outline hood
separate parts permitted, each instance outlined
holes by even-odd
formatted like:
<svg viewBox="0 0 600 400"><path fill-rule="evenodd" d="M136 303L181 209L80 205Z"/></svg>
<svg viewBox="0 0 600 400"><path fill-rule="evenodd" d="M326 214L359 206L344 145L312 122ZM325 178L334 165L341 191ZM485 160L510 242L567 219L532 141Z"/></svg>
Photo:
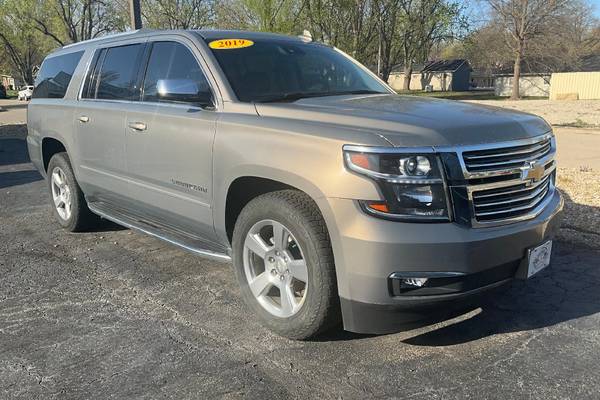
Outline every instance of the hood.
<svg viewBox="0 0 600 400"><path fill-rule="evenodd" d="M391 94L377 95L336 96L304 99L290 103L257 103L256 108L259 116L284 118L351 128L364 130L382 136L394 146L434 146L465 145L500 142L533 137L546 133L552 129L542 118L530 114L494 107L456 101L412 96L403 96Z"/></svg>

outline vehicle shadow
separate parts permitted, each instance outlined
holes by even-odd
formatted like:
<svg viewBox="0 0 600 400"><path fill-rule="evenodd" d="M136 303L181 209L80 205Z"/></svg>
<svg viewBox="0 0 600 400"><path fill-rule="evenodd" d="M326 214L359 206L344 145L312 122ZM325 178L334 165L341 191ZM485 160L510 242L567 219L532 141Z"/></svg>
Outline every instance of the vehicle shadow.
<svg viewBox="0 0 600 400"><path fill-rule="evenodd" d="M0 126L0 166L7 165L23 164L31 162L30 161L28 154L25 140L17 138L3 138L2 134L4 126ZM14 130L10 131L14 133Z"/></svg>
<svg viewBox="0 0 600 400"><path fill-rule="evenodd" d="M0 189L21 185L39 181L43 179L41 175L35 170L23 170L25 171L20 171L0 172Z"/></svg>
<svg viewBox="0 0 600 400"><path fill-rule="evenodd" d="M24 139L26 134L26 127L23 123L18 125L0 125L0 167L4 167L14 165L28 164L30 161L28 154L26 142ZM13 171L0 170L0 189L10 188L43 180L43 177L31 165L31 169L24 169ZM123 230L128 229L102 218L97 224L87 231L97 233Z"/></svg>

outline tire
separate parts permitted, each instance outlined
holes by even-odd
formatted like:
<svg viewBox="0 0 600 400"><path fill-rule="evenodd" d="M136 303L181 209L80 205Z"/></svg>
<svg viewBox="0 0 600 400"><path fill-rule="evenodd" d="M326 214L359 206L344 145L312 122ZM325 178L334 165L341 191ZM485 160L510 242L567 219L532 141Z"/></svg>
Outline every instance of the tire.
<svg viewBox="0 0 600 400"><path fill-rule="evenodd" d="M341 324L341 315L338 296L333 253L327 228L319 209L312 199L304 193L294 190L285 190L264 194L250 201L242 210L235 224L232 243L233 251L233 263L243 299L246 304L259 318L262 324L279 335L292 339L302 340L311 338ZM275 269L280 267L279 261L267 261L269 252L262 261L265 273L272 273L269 279L280 277L282 287L291 288L295 312L291 315L286 314L281 290L273 289L280 294L278 311L276 301L265 295L255 295L252 290L249 275L262 276L262 271L250 272L255 264L261 265L261 257L248 250L247 239L254 243L252 239L256 234L247 235L252 231L261 232L270 228L274 232L278 223L286 230L288 235L283 247L288 246L279 259L283 264L281 275ZM293 276L295 269L287 270L283 258L291 263L298 263L306 265L304 290L302 280L298 280ZM273 233L272 244L267 238L263 242L271 253L275 247ZM289 286L285 286L288 278L291 279ZM286 315L275 315L273 309L277 312ZM277 266L270 270L272 264Z"/></svg>
<svg viewBox="0 0 600 400"><path fill-rule="evenodd" d="M96 226L101 219L91 212L88 207L84 195L75 178L67 153L62 152L53 155L49 163L47 173L47 181L53 213L61 226L66 230L72 232L77 232L84 231ZM68 192L67 196L62 197L64 206L60 206L61 200L55 201L55 196L62 188L62 193ZM62 177L61 181L64 181L65 187L61 188L57 179L53 177L56 172L60 175L62 171Z"/></svg>

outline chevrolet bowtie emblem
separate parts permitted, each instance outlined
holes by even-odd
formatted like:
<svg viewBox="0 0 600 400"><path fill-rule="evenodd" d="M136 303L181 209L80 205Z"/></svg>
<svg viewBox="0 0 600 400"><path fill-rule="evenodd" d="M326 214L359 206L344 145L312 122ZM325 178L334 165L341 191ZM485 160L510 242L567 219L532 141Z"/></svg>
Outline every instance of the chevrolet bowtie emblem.
<svg viewBox="0 0 600 400"><path fill-rule="evenodd" d="M540 181L543 177L545 172L545 167L542 165L534 161L528 163L519 169L521 169L521 180L532 182L531 183Z"/></svg>

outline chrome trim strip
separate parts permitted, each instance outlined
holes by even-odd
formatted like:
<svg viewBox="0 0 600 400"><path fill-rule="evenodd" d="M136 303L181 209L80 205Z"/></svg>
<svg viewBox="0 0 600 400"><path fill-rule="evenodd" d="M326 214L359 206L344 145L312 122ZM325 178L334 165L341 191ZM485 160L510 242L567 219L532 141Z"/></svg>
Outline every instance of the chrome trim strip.
<svg viewBox="0 0 600 400"><path fill-rule="evenodd" d="M499 192L490 194L477 194L478 191L473 194L478 200L481 199L497 196L501 196L525 191L529 191L538 187L543 184L547 182L549 174L537 183L530 186L526 186L525 188L516 189L508 191ZM521 181L516 185L523 185L525 182ZM514 185L510 185L506 187L509 188ZM480 190L483 191L485 190Z"/></svg>
<svg viewBox="0 0 600 400"><path fill-rule="evenodd" d="M476 211L475 213L477 217L483 217L487 216L504 214L519 211L525 210L533 208L538 204L541 199L543 199L548 192L549 188L544 188L541 193L539 193L533 198L535 199L526 204L521 206L513 207L509 209L498 210L494 211Z"/></svg>
<svg viewBox="0 0 600 400"><path fill-rule="evenodd" d="M476 164L469 163L467 167L472 169L477 168L482 168L513 164L518 163L522 165L523 163L536 158L534 157L537 155L535 153L529 157L525 157L509 160L511 161L500 161ZM550 148L545 152L539 155L546 156L547 151L550 151ZM536 159L537 160L542 160L541 159Z"/></svg>
<svg viewBox="0 0 600 400"><path fill-rule="evenodd" d="M471 193L481 191L492 189L497 189L505 187L515 186L521 184L525 184L528 182L520 179L512 179L503 181L476 185L471 185L467 186L467 191ZM540 182L549 176L556 169L556 165L554 162L553 165L547 169L545 173Z"/></svg>
<svg viewBox="0 0 600 400"><path fill-rule="evenodd" d="M463 272L456 272L452 271L444 272L436 271L438 272L395 272L390 274L388 278L392 279L415 278L448 278L464 276L467 274Z"/></svg>
<svg viewBox="0 0 600 400"><path fill-rule="evenodd" d="M488 203L481 203L475 204L475 207L488 207L500 205L504 204L508 204L532 199L538 196L539 194L547 189L548 185L545 184L540 186L542 187L534 188L533 192L527 195L513 198L505 200L492 202ZM504 192L502 195L506 195Z"/></svg>
<svg viewBox="0 0 600 400"><path fill-rule="evenodd" d="M556 144L553 132L549 132L533 138L494 143L472 145L456 146L434 146L435 152L447 152L456 153L465 179L475 179L496 176L510 175L520 173L520 168L502 168L492 171L471 172L467 170L463 154L469 152L499 149L507 147L517 147L523 145L532 145L550 139L551 141L551 151L547 156L539 160L540 163L547 163L552 159L556 150Z"/></svg>
<svg viewBox="0 0 600 400"><path fill-rule="evenodd" d="M438 184L443 183L443 178L422 178L388 174L374 171L358 166L351 161L349 152L376 154L419 154L418 152L408 151L396 151L390 152L385 150L394 149L396 148L380 147L367 147L363 146L343 145L344 160L346 165L349 169L361 174L376 178L383 179L391 183L408 184ZM428 148L424 148L422 149L429 149L420 153L432 154L434 149ZM441 174L442 170L438 161L438 168ZM407 150L405 149L397 149L400 150Z"/></svg>
<svg viewBox="0 0 600 400"><path fill-rule="evenodd" d="M542 201L539 205L534 208L531 212L518 216L510 218L504 219L485 221L476 221L472 227L492 227L501 226L524 221L532 219L536 217L544 211L544 210L552 200L556 192L555 190L551 190Z"/></svg>
<svg viewBox="0 0 600 400"><path fill-rule="evenodd" d="M423 147L396 147L374 146L354 145L346 144L342 147L344 151L350 151L364 153L391 154L421 154L425 153L427 154L436 153L436 150L432 147L427 146Z"/></svg>
<svg viewBox="0 0 600 400"><path fill-rule="evenodd" d="M196 248L189 246L154 232L129 223L98 210L88 203L88 206L91 211L100 216L115 223L157 238L184 249L198 255L218 261L226 262L230 262L231 258L229 255Z"/></svg>
<svg viewBox="0 0 600 400"><path fill-rule="evenodd" d="M516 147L522 145L534 144L547 139L555 137L551 131L531 138L489 143L485 143L470 145L435 146L432 147L439 152L458 151L462 153L474 151L493 150L508 147Z"/></svg>
<svg viewBox="0 0 600 400"><path fill-rule="evenodd" d="M545 141L542 144L533 149L531 147L526 150L520 151L514 151L506 153L501 153L485 155L473 155L475 156L464 155L465 158L469 160L473 160L485 158L506 157L515 155L535 153L547 147L549 148L551 146L551 142ZM513 146L516 147L521 147L519 146Z"/></svg>

